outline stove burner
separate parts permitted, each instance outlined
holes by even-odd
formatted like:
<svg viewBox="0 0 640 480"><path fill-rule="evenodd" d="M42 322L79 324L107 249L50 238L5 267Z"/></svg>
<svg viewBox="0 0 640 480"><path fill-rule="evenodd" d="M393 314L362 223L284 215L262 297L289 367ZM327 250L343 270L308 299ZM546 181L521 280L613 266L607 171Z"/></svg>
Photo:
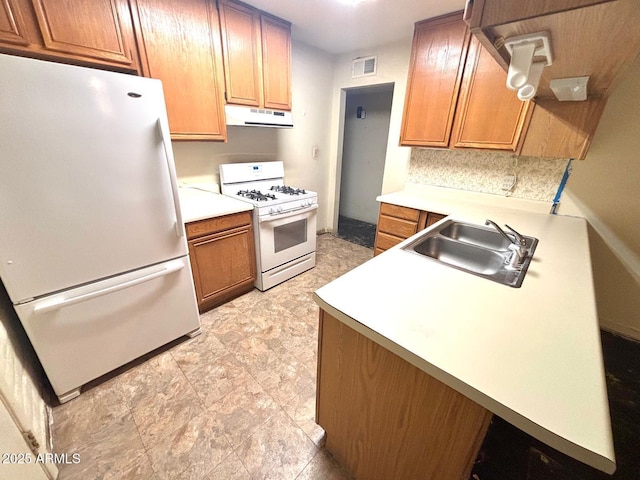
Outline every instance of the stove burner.
<svg viewBox="0 0 640 480"><path fill-rule="evenodd" d="M266 193L266 194L261 192L257 190L241 190L236 194L238 195L252 200L261 201L275 200L276 199L275 195Z"/></svg>
<svg viewBox="0 0 640 480"><path fill-rule="evenodd" d="M306 194L306 191L303 189L295 188L288 186L284 185L282 186L271 186L270 190L282 193L289 195L295 195Z"/></svg>

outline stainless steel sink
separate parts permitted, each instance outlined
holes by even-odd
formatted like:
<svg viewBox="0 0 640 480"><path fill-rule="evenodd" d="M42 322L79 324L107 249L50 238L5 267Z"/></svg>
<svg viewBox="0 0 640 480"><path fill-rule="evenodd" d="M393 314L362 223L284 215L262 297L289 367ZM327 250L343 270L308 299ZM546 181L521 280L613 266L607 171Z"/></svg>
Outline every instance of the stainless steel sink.
<svg viewBox="0 0 640 480"><path fill-rule="evenodd" d="M451 240L443 237L435 236L433 237L428 237L414 246L413 251L437 260L443 263L473 272L478 274L493 275L501 268L504 263L504 256L492 250L477 247L457 241Z"/></svg>
<svg viewBox="0 0 640 480"><path fill-rule="evenodd" d="M447 220L435 228L431 230L403 248L405 250L419 255L427 259L506 285L516 288L521 286L538 242L536 238L521 235L524 255L521 261L514 261L513 257L518 249L512 245L520 245L513 234L506 234L510 241L494 229L479 225L451 220Z"/></svg>
<svg viewBox="0 0 640 480"><path fill-rule="evenodd" d="M450 238L456 240L474 245L496 250L503 251L507 251L510 243L494 229L489 229L478 225L455 222L450 222L446 227L439 230L439 234ZM507 234L511 238L515 240L513 235Z"/></svg>

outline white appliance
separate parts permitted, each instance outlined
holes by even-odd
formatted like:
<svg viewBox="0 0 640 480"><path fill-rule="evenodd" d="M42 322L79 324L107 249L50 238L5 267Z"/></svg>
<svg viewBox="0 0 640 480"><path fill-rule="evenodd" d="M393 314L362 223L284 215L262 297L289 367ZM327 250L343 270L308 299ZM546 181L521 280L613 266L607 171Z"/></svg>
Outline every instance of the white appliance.
<svg viewBox="0 0 640 480"><path fill-rule="evenodd" d="M20 320L61 403L79 395L81 385L183 335L198 335L200 327L184 230L180 212L174 164L161 81L134 76L5 55L0 57L0 276Z"/></svg>
<svg viewBox="0 0 640 480"><path fill-rule="evenodd" d="M286 111L260 108L248 106L226 104L225 107L226 124L234 126L272 127L275 128L293 128L292 112Z"/></svg>
<svg viewBox="0 0 640 480"><path fill-rule="evenodd" d="M287 280L315 266L317 193L285 185L283 161L225 164L220 165L221 193L254 204L253 216L257 269L256 287L263 291Z"/></svg>

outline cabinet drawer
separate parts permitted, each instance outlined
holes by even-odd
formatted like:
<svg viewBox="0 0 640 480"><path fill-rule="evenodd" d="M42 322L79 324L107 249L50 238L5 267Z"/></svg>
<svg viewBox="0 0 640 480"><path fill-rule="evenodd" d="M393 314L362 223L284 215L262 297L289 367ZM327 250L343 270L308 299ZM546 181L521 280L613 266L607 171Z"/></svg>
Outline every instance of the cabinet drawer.
<svg viewBox="0 0 640 480"><path fill-rule="evenodd" d="M378 230L381 232L385 232L403 238L408 238L417 232L417 223L414 221L410 221L398 218L385 216L386 215L380 215L378 225Z"/></svg>
<svg viewBox="0 0 640 480"><path fill-rule="evenodd" d="M427 217L426 226L427 227L431 226L432 225L445 218L447 216L442 214L437 213L429 212Z"/></svg>
<svg viewBox="0 0 640 480"><path fill-rule="evenodd" d="M406 239L398 237L382 232L378 232L376 240L376 249L385 250L389 249L396 245L405 240Z"/></svg>
<svg viewBox="0 0 640 480"><path fill-rule="evenodd" d="M190 239L220 231L251 224L251 211L211 218L195 222L191 222L186 224L187 239Z"/></svg>
<svg viewBox="0 0 640 480"><path fill-rule="evenodd" d="M414 222L418 222L420 211L415 209L390 204L386 203L381 203L380 208L380 214L399 218L409 220Z"/></svg>

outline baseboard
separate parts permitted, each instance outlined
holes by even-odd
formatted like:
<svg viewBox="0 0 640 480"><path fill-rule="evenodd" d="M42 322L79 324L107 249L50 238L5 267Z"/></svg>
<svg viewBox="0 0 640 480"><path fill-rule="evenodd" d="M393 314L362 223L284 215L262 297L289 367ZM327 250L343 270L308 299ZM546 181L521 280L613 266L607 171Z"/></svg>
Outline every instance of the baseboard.
<svg viewBox="0 0 640 480"><path fill-rule="evenodd" d="M640 284L640 256L629 248L625 242L619 238L613 230L604 222L586 205L574 196L569 194L570 200L583 216L600 236L606 245L610 248L613 253L620 261L625 268L633 277L638 284Z"/></svg>
<svg viewBox="0 0 640 480"><path fill-rule="evenodd" d="M629 326L605 319L601 318L600 317L599 322L601 328L615 335L619 335L628 339L636 342L640 342L640 330Z"/></svg>

